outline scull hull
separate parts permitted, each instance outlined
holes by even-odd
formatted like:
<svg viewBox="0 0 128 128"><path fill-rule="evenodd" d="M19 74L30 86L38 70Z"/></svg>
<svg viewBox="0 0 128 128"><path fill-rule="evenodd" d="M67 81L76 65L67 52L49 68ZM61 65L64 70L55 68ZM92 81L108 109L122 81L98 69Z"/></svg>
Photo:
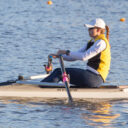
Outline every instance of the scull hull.
<svg viewBox="0 0 128 128"><path fill-rule="evenodd" d="M63 98L67 98L67 93L65 88L56 88L58 87L52 88L40 88L39 86L29 85L24 85L16 84L14 85L4 86L0 86L0 97L17 97L26 98L49 98L47 99L55 98L59 99ZM109 99L113 100L124 99L128 99L128 86L124 87L118 88L85 88L70 88L71 94L74 100L75 99L80 99L84 100L91 99Z"/></svg>

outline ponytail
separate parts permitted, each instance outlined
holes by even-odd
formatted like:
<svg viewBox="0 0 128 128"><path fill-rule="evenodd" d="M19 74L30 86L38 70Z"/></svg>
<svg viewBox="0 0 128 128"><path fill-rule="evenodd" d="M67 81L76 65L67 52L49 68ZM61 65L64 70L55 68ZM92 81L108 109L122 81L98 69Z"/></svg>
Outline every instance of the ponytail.
<svg viewBox="0 0 128 128"><path fill-rule="evenodd" d="M105 29L106 27L106 37L108 40L109 42L109 31L110 33L109 28L106 24Z"/></svg>
<svg viewBox="0 0 128 128"><path fill-rule="evenodd" d="M106 37L109 42L109 31L110 33L109 28L106 24L105 29L98 28L101 29L101 34L104 34L106 29Z"/></svg>

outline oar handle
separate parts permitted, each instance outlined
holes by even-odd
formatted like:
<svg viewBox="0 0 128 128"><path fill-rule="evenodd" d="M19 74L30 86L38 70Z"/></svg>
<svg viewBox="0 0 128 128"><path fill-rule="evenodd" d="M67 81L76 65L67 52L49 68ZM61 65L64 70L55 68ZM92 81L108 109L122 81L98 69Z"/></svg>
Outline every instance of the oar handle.
<svg viewBox="0 0 128 128"><path fill-rule="evenodd" d="M64 64L62 55L59 55L60 62L61 66L62 73L66 73L66 71L64 67Z"/></svg>

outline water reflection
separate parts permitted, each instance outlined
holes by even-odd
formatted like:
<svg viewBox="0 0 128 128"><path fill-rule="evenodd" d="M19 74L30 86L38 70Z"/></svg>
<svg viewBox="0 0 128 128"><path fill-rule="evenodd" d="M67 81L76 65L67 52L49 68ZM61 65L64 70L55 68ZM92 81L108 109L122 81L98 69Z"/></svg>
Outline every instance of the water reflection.
<svg viewBox="0 0 128 128"><path fill-rule="evenodd" d="M86 110L88 110L88 113L82 113L81 116L82 114L82 119L84 119L86 124L93 126L98 126L100 127L105 126L109 126L112 122L113 121L117 118L120 117L120 114L116 113L117 114L113 113L112 106L109 102L102 102L100 103L88 103L86 107Z"/></svg>
<svg viewBox="0 0 128 128"><path fill-rule="evenodd" d="M101 128L106 127L115 127L111 125L113 125L116 124L118 119L121 115L120 116L121 112L119 110L118 112L120 113L115 112L114 109L114 104L115 102L102 101L96 102L98 101L93 101L93 102L81 100L80 101L76 100L72 105L70 105L63 99L64 100L52 99L53 100L49 99L44 100L36 98L29 99L23 99L25 98L20 99L14 98L16 99L4 99L2 102L5 104L17 104L21 105L17 107L16 111L12 110L14 111L11 110L12 113L16 115L16 114L23 115L29 114L33 112L37 113L42 114L42 118L44 113L45 112L49 112L50 110L50 114L52 110L53 114L53 119L54 117L57 122L59 120L56 120L56 117L57 113L60 117L60 109L62 113L66 115L66 120L68 117L68 120L75 120L75 119L72 114L76 115L76 112L78 116L77 120L78 119L80 122L82 118L83 121L84 119L85 125L95 127ZM65 118L65 117L61 115L61 119ZM28 107L27 112L26 110L26 106ZM19 107L22 107L22 109L19 109ZM54 112L53 110L54 107ZM25 112L24 110L25 108ZM24 106L21 106L22 105Z"/></svg>

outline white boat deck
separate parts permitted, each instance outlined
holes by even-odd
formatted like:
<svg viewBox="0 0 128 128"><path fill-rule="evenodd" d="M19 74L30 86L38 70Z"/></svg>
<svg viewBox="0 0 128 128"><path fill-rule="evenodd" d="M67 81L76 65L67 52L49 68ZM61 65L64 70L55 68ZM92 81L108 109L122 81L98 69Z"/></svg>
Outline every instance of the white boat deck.
<svg viewBox="0 0 128 128"><path fill-rule="evenodd" d="M59 99L64 98L68 98L67 95L66 89L64 88L41 88L37 86L33 85L24 85L16 84L14 85L4 86L0 86L0 97L10 97L31 98L55 98ZM111 99L115 100L120 99L128 99L128 86L124 87L123 85L122 87L122 89L120 85L120 88L70 88L71 94L74 100L75 99L80 99L84 100L91 99Z"/></svg>

